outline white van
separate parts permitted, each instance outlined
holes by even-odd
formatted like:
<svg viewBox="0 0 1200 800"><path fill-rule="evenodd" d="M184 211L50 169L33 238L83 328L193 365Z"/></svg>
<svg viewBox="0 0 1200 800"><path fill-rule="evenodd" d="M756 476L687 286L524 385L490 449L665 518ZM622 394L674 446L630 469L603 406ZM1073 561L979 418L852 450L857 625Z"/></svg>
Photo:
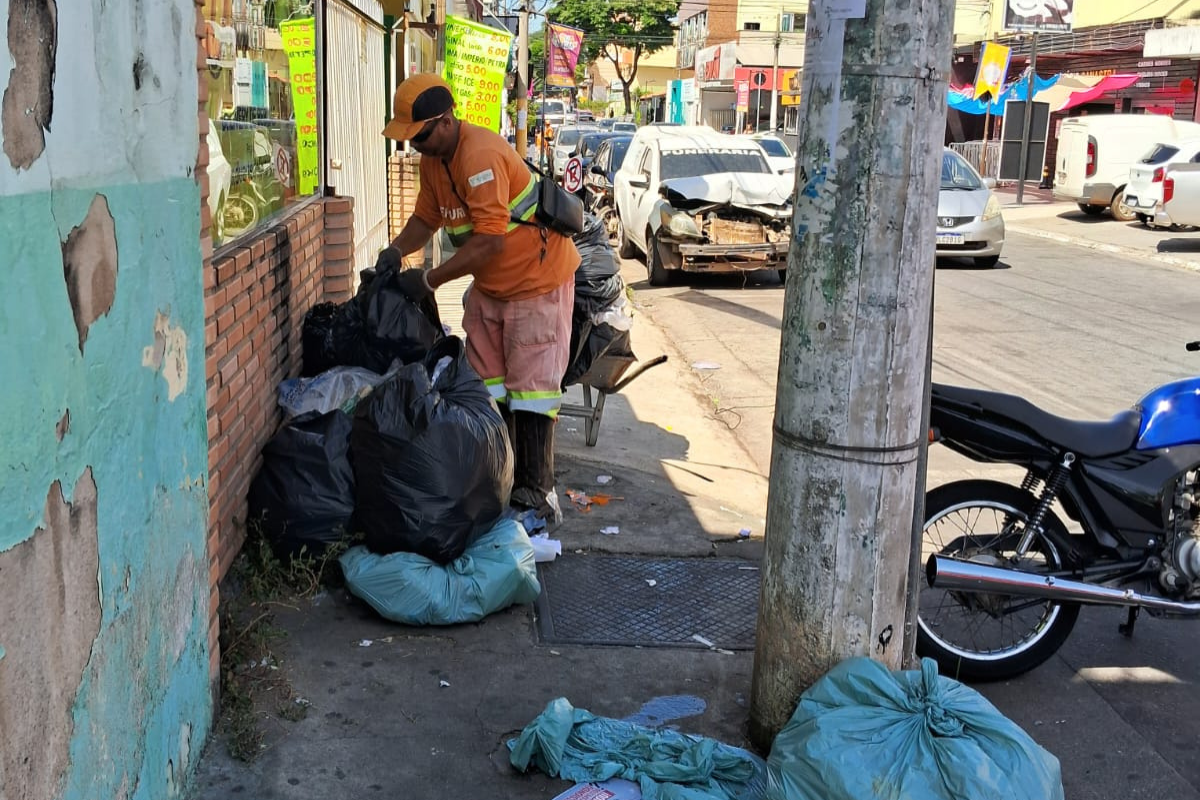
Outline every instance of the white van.
<svg viewBox="0 0 1200 800"><path fill-rule="evenodd" d="M1169 117L1153 114L1103 114L1069 118L1062 122L1058 141L1054 193L1055 198L1076 202L1086 214L1098 215L1108 208L1116 220L1132 221L1137 214L1123 204L1123 193L1132 167L1155 143L1200 135L1200 124L1175 120Z"/></svg>
<svg viewBox="0 0 1200 800"><path fill-rule="evenodd" d="M1124 194L1124 203L1145 225L1153 227L1169 227L1174 224L1164 209L1164 186L1166 175L1180 164L1200 162L1200 137L1157 143L1133 165Z"/></svg>

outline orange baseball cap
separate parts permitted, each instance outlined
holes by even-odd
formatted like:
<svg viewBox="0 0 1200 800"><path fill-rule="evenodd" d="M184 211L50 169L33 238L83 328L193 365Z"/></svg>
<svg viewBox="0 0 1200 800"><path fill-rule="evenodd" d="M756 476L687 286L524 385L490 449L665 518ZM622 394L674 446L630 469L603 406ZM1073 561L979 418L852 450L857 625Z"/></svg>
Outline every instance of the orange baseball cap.
<svg viewBox="0 0 1200 800"><path fill-rule="evenodd" d="M445 113L455 106L449 85L441 77L430 73L421 73L412 76L400 83L393 96L393 116L381 134L389 138L402 141L410 139L419 132L426 122Z"/></svg>

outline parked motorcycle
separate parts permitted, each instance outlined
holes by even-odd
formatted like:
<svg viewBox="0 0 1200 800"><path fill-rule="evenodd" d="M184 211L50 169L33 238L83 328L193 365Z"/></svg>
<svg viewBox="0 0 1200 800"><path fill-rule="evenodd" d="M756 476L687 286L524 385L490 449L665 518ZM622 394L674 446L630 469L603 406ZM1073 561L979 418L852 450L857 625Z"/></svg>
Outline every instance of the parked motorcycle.
<svg viewBox="0 0 1200 800"><path fill-rule="evenodd" d="M607 232L610 245L616 246L619 229L619 220L617 212L611 183L603 175L593 175L591 180L583 185L587 196L584 199L585 210L600 219L604 225Z"/></svg>
<svg viewBox="0 0 1200 800"><path fill-rule="evenodd" d="M927 558L919 606L917 653L937 660L944 674L968 680L1005 680L1034 668L1054 654L1070 634L1082 605L1113 605L1129 609L1120 633L1132 637L1140 609L1161 617L1200 617L1200 377L1165 384L1107 422L1081 422L1054 416L1019 397L975 389L934 384L932 394L930 438L975 461L1019 465L1027 471L1020 487L989 480L965 480L941 486L927 493L922 558ZM1069 530L1056 508L1076 524ZM1200 350L1200 342L1191 342L1188 351Z"/></svg>

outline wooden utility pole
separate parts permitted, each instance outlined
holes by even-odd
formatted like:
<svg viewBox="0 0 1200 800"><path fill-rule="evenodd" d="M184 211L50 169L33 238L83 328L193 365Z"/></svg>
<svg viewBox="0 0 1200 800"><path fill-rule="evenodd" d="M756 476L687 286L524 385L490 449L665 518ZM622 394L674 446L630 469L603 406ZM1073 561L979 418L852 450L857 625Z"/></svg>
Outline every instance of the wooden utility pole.
<svg viewBox="0 0 1200 800"><path fill-rule="evenodd" d="M797 187L784 310L770 486L750 716L750 737L764 751L791 715L802 692L842 659L866 654L898 669L905 653L905 604L913 537L915 486L924 432L922 419L930 335L936 216L952 41L953 0L813 0L809 7L798 148Z"/></svg>
<svg viewBox="0 0 1200 800"><path fill-rule="evenodd" d="M528 98L529 76L529 17L528 0L524 0L519 10L518 29L518 74L515 88L517 108L515 148L521 158L527 158L528 140Z"/></svg>

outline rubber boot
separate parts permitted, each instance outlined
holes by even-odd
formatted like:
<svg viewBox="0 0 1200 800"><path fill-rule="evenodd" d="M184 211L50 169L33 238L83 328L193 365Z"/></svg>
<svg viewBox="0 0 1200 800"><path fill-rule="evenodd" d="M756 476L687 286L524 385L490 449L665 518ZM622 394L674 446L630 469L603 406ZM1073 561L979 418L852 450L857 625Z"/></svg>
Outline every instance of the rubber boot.
<svg viewBox="0 0 1200 800"><path fill-rule="evenodd" d="M516 411L513 415L515 424L514 451L515 460L514 487L511 504L518 507L531 509L551 527L562 523L562 514L555 487L553 442L555 420L548 416L532 412Z"/></svg>

